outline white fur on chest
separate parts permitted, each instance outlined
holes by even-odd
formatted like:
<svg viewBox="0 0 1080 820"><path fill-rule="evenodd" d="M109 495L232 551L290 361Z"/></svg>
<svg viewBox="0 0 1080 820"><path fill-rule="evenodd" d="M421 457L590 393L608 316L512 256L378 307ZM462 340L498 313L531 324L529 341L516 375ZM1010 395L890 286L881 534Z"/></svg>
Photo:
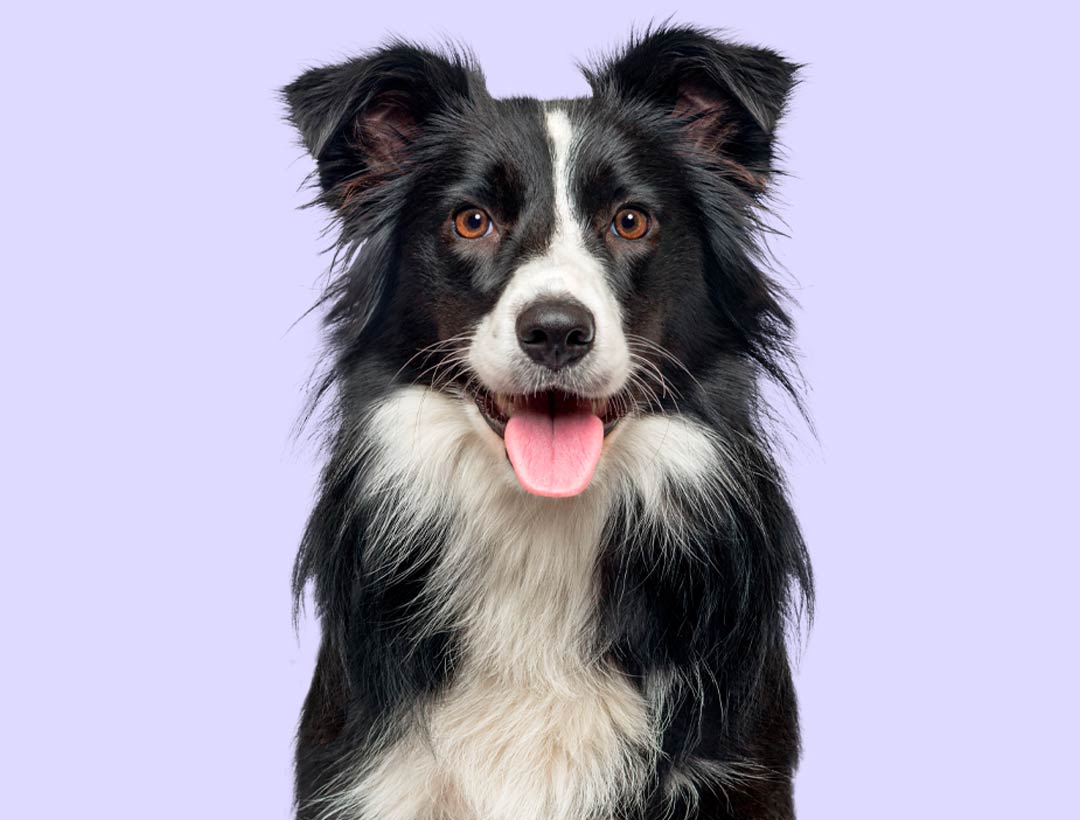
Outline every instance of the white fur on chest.
<svg viewBox="0 0 1080 820"><path fill-rule="evenodd" d="M382 571L393 572L399 559L392 545L410 526L434 520L443 522L449 534L431 577L429 623L463 635L462 656L449 689L419 710L407 734L358 772L354 784L336 798L330 816L366 820L608 820L618 798L636 792L653 761L658 718L637 687L596 655L597 555L605 522L617 495L631 485L648 498L668 479L699 479L712 462L713 449L703 433L675 420L639 419L612 434L596 477L585 493L567 500L530 496L517 485L498 440L475 412L459 400L418 388L406 388L381 405L372 419L378 450L369 491L386 499L387 549L376 557Z"/></svg>

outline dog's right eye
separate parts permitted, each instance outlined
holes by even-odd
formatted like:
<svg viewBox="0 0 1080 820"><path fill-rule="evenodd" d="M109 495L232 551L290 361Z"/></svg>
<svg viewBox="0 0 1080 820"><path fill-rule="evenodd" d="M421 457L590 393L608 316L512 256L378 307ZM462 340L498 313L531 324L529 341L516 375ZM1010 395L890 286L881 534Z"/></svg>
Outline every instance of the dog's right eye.
<svg viewBox="0 0 1080 820"><path fill-rule="evenodd" d="M470 239L478 239L490 233L492 228L492 221L486 212L480 209L469 208L459 211L454 218L454 225L456 233L463 238Z"/></svg>

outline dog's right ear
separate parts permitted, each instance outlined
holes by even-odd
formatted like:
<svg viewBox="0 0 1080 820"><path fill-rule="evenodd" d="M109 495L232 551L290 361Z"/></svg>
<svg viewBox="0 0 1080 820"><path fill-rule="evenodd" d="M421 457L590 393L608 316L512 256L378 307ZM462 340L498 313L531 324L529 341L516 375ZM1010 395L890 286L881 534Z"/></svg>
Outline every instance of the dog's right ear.
<svg viewBox="0 0 1080 820"><path fill-rule="evenodd" d="M454 109L475 95L485 94L482 74L467 57L458 53L438 54L400 41L368 55L339 64L310 70L282 90L290 121L298 130L305 146L316 161L324 201L339 210L357 196L407 171L410 148L436 113Z"/></svg>

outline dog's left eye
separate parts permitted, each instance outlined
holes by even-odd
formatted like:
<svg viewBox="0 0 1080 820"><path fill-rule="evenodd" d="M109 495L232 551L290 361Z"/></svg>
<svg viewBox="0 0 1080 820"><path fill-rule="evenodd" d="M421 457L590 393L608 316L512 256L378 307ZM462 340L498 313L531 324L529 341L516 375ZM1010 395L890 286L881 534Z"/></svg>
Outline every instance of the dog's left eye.
<svg viewBox="0 0 1080 820"><path fill-rule="evenodd" d="M642 238L647 232L649 228L649 217L641 210L634 208L623 208L617 212L612 222L612 231L622 239L634 240Z"/></svg>
<svg viewBox="0 0 1080 820"><path fill-rule="evenodd" d="M456 233L460 236L467 239L476 239L485 236L491 232L492 226L491 220L487 213L480 209L468 208L460 211L454 216L454 225Z"/></svg>

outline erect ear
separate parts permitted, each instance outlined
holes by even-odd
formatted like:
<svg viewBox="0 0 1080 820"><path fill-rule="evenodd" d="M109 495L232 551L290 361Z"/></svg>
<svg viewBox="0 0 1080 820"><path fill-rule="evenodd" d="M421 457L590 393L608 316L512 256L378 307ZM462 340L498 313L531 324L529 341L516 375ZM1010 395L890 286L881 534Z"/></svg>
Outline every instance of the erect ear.
<svg viewBox="0 0 1080 820"><path fill-rule="evenodd" d="M771 174L775 128L783 113L799 67L770 50L722 41L705 31L690 26L657 29L633 40L621 53L596 69L586 69L586 76L596 95L641 101L659 106L680 122L687 141L729 173L733 180L754 192L763 190Z"/></svg>
<svg viewBox="0 0 1080 820"><path fill-rule="evenodd" d="M445 56L398 41L369 55L340 64L309 70L282 90L290 121L299 131L304 144L317 163L319 180L326 199L333 207L342 207L353 197L405 171L411 146L435 114L457 107L474 95L485 94L481 72L464 56L456 52Z"/></svg>

